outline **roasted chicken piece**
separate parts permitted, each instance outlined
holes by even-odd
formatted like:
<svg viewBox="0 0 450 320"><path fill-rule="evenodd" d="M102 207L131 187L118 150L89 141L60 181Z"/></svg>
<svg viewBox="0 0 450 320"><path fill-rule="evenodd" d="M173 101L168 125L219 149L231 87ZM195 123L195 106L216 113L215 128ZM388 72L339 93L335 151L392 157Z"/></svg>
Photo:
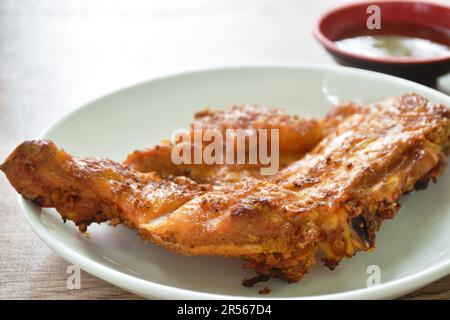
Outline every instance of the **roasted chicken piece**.
<svg viewBox="0 0 450 320"><path fill-rule="evenodd" d="M387 99L369 106L343 106L331 111L327 119L331 121L337 115L345 115L337 128L318 144L314 150L302 159L280 172L275 179L278 184L297 193L303 199L296 204L299 215L317 213L316 223L319 230L319 247L326 265L333 269L343 257L352 257L357 251L372 249L375 245L375 233L379 228L383 220L393 218L400 208L398 201L401 195L416 189L425 189L430 180L434 180L444 172L450 147L450 111L446 106L433 104L416 94L407 94L397 98Z"/></svg>
<svg viewBox="0 0 450 320"><path fill-rule="evenodd" d="M221 186L201 185L185 177L163 178L154 173L142 173L108 160L72 157L52 143L37 141L23 143L11 154L1 168L19 193L43 207L55 207L65 219L73 220L83 232L90 223L110 220L112 224L123 223L138 230L143 238L185 255L215 255L245 258L247 266L264 275L273 275L289 281L298 281L314 264L317 256L322 254L326 265L332 268L344 257L350 257L360 250L368 250L375 246L375 234L384 219L392 218L399 209L398 200L402 193L425 187L430 179L435 180L442 172L446 163L445 155L449 149L450 113L446 107L432 104L417 95L410 94L354 110L305 157L284 169L274 177L264 180L249 178L232 185Z"/></svg>
<svg viewBox="0 0 450 320"><path fill-rule="evenodd" d="M320 124L316 119L308 119L302 118L297 115L290 115L283 110L279 109L270 109L262 106L254 105L244 105L242 106L233 106L224 111L213 111L208 109L198 112L194 115L194 121L199 122L204 129L220 130L224 136L227 129L243 130L248 129L265 129L269 130L274 129L279 129L279 145L280 153L293 155L298 157L304 154L313 148L323 136ZM268 138L270 142L270 134Z"/></svg>
<svg viewBox="0 0 450 320"><path fill-rule="evenodd" d="M246 256L247 266L256 270L260 274L273 275L291 281L299 280L314 263L316 256L320 255L327 266L333 269L343 257L352 257L357 251L374 249L375 245L375 235L384 219L392 219L400 208L398 201L403 193L425 188L429 181L441 175L447 163L446 155L450 145L450 112L445 106L432 104L417 95L409 94L368 106L355 108L342 105L331 112L327 119L331 121L337 114L341 114L342 123L301 160L292 164L269 180L247 180L236 184L231 188L208 193L189 202L180 210L162 217L148 226L154 241L192 255L211 254L230 255L242 248L242 244L246 243L245 248L255 248L254 255ZM236 235L233 226L248 225L245 233L239 228ZM272 232L282 227L282 236ZM260 220L271 221L270 228Z"/></svg>
<svg viewBox="0 0 450 320"><path fill-rule="evenodd" d="M81 231L85 231L90 223L110 220L113 225L123 223L130 227L138 228L141 223L174 211L188 201L212 188L208 185L200 185L184 177L176 177L172 179L163 179L154 173L142 174L111 160L96 158L83 158L73 157L50 141L27 141L17 147L0 169L5 172L10 182L24 198L32 200L36 205L43 207L55 207L64 219L68 219L74 221Z"/></svg>
<svg viewBox="0 0 450 320"><path fill-rule="evenodd" d="M312 149L323 137L323 127L320 122L314 119L305 119L295 115L290 115L279 109L270 109L255 105L244 105L242 106L233 106L223 111L214 111L206 109L195 114L193 123L191 124L189 142L194 146L196 134L200 137L205 146L209 143L211 139L203 139L206 131L218 131L225 140L228 134L233 147L233 159L236 159L236 154L238 139L232 130L243 130L247 136L245 143L246 159L248 155L251 136L255 136L255 142L259 141L259 129L267 129L267 143L269 154L271 143L272 129L278 129L279 165L281 169L290 163L301 158L304 154ZM226 159L227 154L225 144L223 150L223 163L206 164L204 160L199 164L194 164L194 148L191 149L190 163L175 164L170 157L176 146L172 143L165 143L152 148L136 151L129 155L124 164L140 172L156 172L163 177L176 176L185 176L201 183L221 184L226 183L235 183L247 177L266 178L261 173L261 168L268 166L259 162L255 164L249 164L247 160L246 164L228 163Z"/></svg>
<svg viewBox="0 0 450 320"><path fill-rule="evenodd" d="M266 261L267 266L276 266L281 270L279 275L287 279L296 279L307 270L314 261L316 246L315 226L297 217L298 225L286 219L286 209L291 202L299 201L296 193L264 180L251 179L226 187L216 187L198 184L184 176L165 180L154 173L140 173L130 168L106 159L73 157L49 141L28 141L18 146L1 167L11 183L22 196L42 207L54 207L64 219L73 220L83 233L90 223L110 220L113 225L121 223L138 230L142 238L162 245L171 250L187 255L215 255L246 258L250 261Z"/></svg>

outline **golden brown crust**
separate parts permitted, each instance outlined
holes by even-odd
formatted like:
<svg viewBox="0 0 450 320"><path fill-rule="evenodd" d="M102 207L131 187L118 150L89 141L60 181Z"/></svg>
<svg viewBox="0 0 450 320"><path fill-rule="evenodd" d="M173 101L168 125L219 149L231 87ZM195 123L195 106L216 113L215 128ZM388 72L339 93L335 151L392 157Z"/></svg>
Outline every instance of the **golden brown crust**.
<svg viewBox="0 0 450 320"><path fill-rule="evenodd" d="M320 247L327 265L334 267L342 257L351 256L357 251L370 249L375 245L374 237L383 219L392 218L399 209L398 200L402 193L411 191L417 182L426 177L435 178L440 175L446 164L444 153L448 146L450 130L449 111L445 106L431 104L425 99L414 94L408 94L398 98L385 100L370 106L362 107L346 116L342 122L305 157L282 171L276 179L277 183L291 190L295 190L302 199L297 205L301 214L318 214L321 233ZM359 230L352 225L362 225L364 230ZM334 109L331 114L337 114Z"/></svg>
<svg viewBox="0 0 450 320"><path fill-rule="evenodd" d="M215 255L246 258L246 266L263 275L272 275L290 281L298 281L314 264L318 255L322 256L326 265L333 269L343 257L352 257L357 251L373 249L375 242L375 235L384 219L393 218L399 209L398 199L402 194L425 186L430 179L435 180L445 169L450 131L450 112L445 106L432 104L417 95L409 94L395 99L391 99L347 113L315 148L303 158L287 167L270 180L247 178L235 184L226 186L201 185L185 177L166 179L154 173L145 174L108 160L72 157L49 142L25 142L16 149L1 167L14 187L26 198L33 200L39 205L55 207L63 217L73 220L83 231L88 223L109 220L114 224L122 222L138 230L143 238L185 255Z"/></svg>
<svg viewBox="0 0 450 320"><path fill-rule="evenodd" d="M233 106L224 111L214 111L206 109L195 114L196 125L191 124L191 139L193 144L194 134L201 129L200 135L209 130L217 130L225 137L227 129L254 129L257 137L259 129L268 129L268 146L270 146L271 129L279 129L279 154L281 168L302 157L306 152L311 150L323 137L323 131L320 122L314 119L306 119L293 115L289 115L285 111L277 109L270 109L255 105L244 105L242 106ZM264 178L260 173L261 164L204 164L194 164L193 160L188 164L176 164L170 159L174 144L164 144L148 149L135 151L129 155L124 164L140 172L155 172L164 177L175 176L185 176L201 183L210 183L214 184L233 183L240 181L247 177ZM236 147L236 138L234 142Z"/></svg>
<svg viewBox="0 0 450 320"><path fill-rule="evenodd" d="M124 223L131 227L137 228L141 223L172 211L196 196L205 192L210 186L200 185L183 177L175 178L170 180L161 178L154 173L142 174L108 159L72 157L50 141L27 141L18 146L12 153L1 167L10 182L21 195L42 207L55 207L61 214L63 218L73 220L83 231L91 222L100 222L110 220L113 224Z"/></svg>
<svg viewBox="0 0 450 320"><path fill-rule="evenodd" d="M270 109L262 106L254 105L245 105L241 106L233 106L224 111L212 111L208 109L196 113L194 117L205 129L218 129L224 134L226 129L265 129L269 130L274 129L279 129L279 144L280 154L290 154L297 155L297 160L302 155L313 148L323 137L322 128L316 119L308 119L302 118L296 115L288 115L285 110L277 109Z"/></svg>

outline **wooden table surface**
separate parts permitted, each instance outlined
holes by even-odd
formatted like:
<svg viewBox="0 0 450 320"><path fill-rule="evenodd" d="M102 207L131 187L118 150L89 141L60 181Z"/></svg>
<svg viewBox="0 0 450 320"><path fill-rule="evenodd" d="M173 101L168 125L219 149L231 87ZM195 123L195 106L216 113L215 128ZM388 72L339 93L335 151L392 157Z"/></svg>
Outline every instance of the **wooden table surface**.
<svg viewBox="0 0 450 320"><path fill-rule="evenodd" d="M34 137L48 125L78 105L119 88L160 75L195 68L253 63L296 63L303 62L329 64L334 63L310 35L318 16L327 8L346 1L338 0L319 1L233 0L196 0L142 1L128 0L119 2L90 0L79 1L39 0L30 1L2 0L0 4L0 162L20 142ZM4 176L0 174L0 298L21 299L133 299L137 297L82 271L82 290L68 290L66 286L68 263L45 246L32 231L25 220L16 200L16 194L9 185ZM405 297L407 299L450 299L450 277L446 277Z"/></svg>

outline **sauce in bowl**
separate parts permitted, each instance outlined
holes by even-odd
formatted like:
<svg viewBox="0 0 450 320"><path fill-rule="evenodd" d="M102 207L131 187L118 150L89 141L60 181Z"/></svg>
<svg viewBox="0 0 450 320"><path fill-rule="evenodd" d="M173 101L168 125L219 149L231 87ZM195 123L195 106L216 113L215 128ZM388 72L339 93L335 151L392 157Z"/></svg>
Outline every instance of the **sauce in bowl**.
<svg viewBox="0 0 450 320"><path fill-rule="evenodd" d="M450 49L447 45L421 38L396 35L376 35L372 36L357 36L335 41L336 46L343 50L372 57L401 57L408 58L419 57L424 58L442 56L450 56Z"/></svg>

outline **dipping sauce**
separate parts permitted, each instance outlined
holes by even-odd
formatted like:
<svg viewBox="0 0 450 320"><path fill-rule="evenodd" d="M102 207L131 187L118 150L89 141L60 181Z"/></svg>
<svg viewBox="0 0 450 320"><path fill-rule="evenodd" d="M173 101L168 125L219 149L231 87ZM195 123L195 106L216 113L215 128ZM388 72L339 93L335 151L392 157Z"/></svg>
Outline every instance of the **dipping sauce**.
<svg viewBox="0 0 450 320"><path fill-rule="evenodd" d="M449 46L443 44L420 38L394 35L378 35L374 36L361 36L353 37L337 41L334 43L342 50L373 57L419 57L426 58L440 56L450 56L450 50Z"/></svg>

